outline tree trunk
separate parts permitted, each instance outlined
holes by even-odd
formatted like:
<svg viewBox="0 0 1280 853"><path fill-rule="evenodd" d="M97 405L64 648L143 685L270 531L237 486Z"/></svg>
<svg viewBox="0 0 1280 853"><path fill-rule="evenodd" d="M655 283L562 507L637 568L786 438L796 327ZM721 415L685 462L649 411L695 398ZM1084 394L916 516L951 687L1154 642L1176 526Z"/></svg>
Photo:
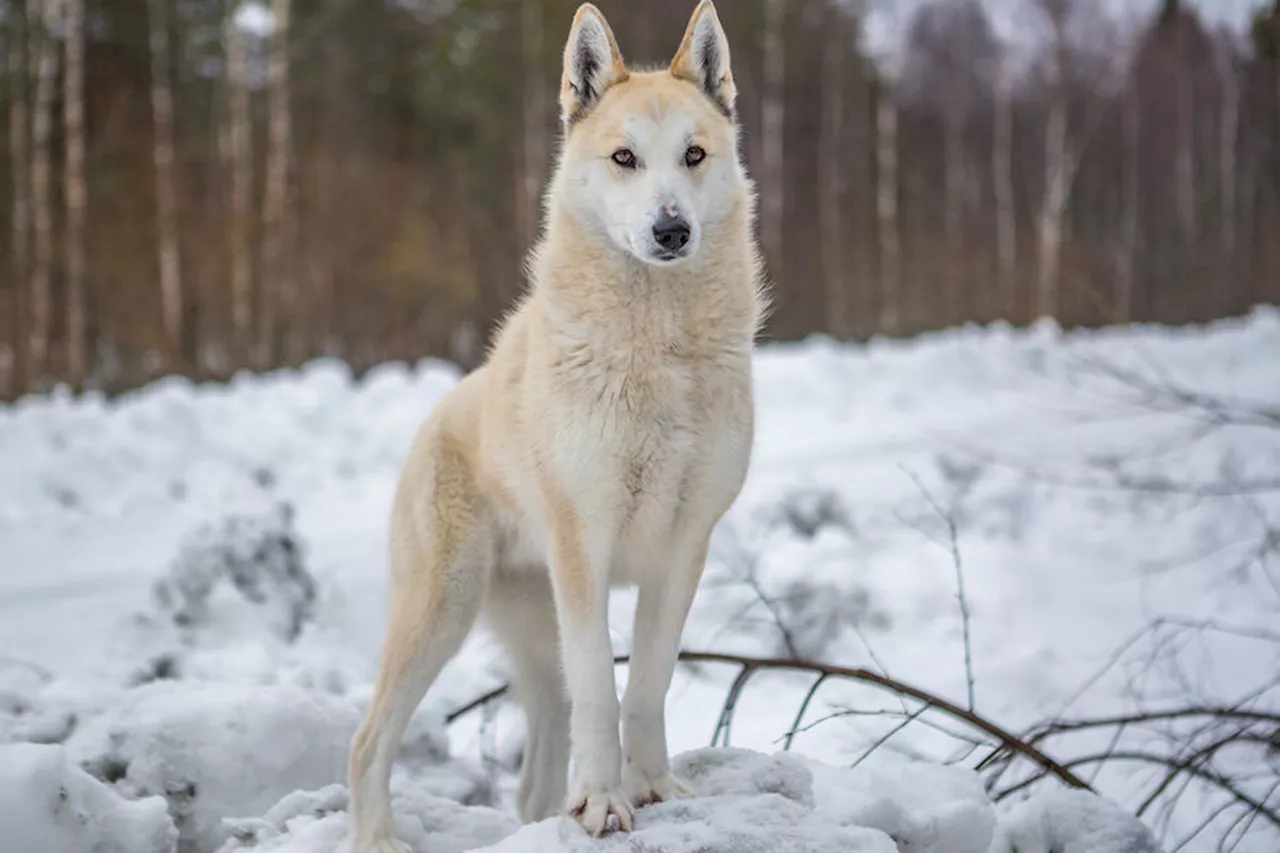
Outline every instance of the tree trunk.
<svg viewBox="0 0 1280 853"><path fill-rule="evenodd" d="M1038 238L1037 313L1039 317L1056 317L1059 307L1059 291L1061 272L1061 259L1071 168L1069 163L1066 73L1067 43L1066 28L1069 11L1069 0L1041 0L1041 6L1049 21L1052 32L1052 42L1049 49L1050 72L1044 153L1045 173L1037 226Z"/></svg>
<svg viewBox="0 0 1280 853"><path fill-rule="evenodd" d="M1014 197L1012 162L1012 150L1013 107L1011 84L1002 78L996 82L997 91L994 115L992 170L996 224L995 230L996 246L997 288L1000 304L998 309L1007 320L1015 321L1016 305L1017 224Z"/></svg>
<svg viewBox="0 0 1280 853"><path fill-rule="evenodd" d="M784 153L785 44L783 31L785 0L764 0L763 71L763 88L761 110L762 195L760 201L761 236L765 255L775 279L783 279L784 261L783 221L784 183L783 179Z"/></svg>
<svg viewBox="0 0 1280 853"><path fill-rule="evenodd" d="M1178 221L1182 239L1182 247L1185 254L1193 247L1197 229L1194 148L1194 99L1192 74L1189 69L1178 68L1175 86L1177 99L1175 189Z"/></svg>
<svg viewBox="0 0 1280 853"><path fill-rule="evenodd" d="M273 366L278 355L291 363L299 356L297 344L297 300L292 233L293 196L291 174L292 131L289 82L288 37L290 22L290 0L273 0L274 26L272 33L269 63L269 141L263 217L264 237L263 253L264 273L260 310L259 341L263 368Z"/></svg>
<svg viewBox="0 0 1280 853"><path fill-rule="evenodd" d="M842 76L843 40L845 32L839 11L833 8L829 12L828 30L824 42L822 81L823 85L822 126L819 143L823 147L819 160L822 176L819 189L819 210L823 276L826 295L827 330L839 339L844 339L850 334L849 281L844 268L841 223L842 165L845 159L841 149L844 81Z"/></svg>
<svg viewBox="0 0 1280 853"><path fill-rule="evenodd" d="M48 370L47 360L51 322L51 286L53 255L53 215L50 189L52 117L58 58L57 46L53 35L57 27L58 0L32 0L28 5L29 20L39 20L39 37L35 40L37 63L35 100L33 106L32 200L34 217L34 251L30 297L31 322L30 355L31 374L36 383L42 383Z"/></svg>
<svg viewBox="0 0 1280 853"><path fill-rule="evenodd" d="M251 142L250 93L247 78L247 64L243 34L235 22L240 3L232 2L227 13L224 35L228 70L229 127L227 134L227 156L231 173L231 186L229 236L231 314L234 363L240 368L252 363L252 268L250 253L250 239L253 169Z"/></svg>
<svg viewBox="0 0 1280 853"><path fill-rule="evenodd" d="M1132 321L1139 232L1139 178L1141 166L1140 135L1141 102L1136 88L1131 87L1123 107L1123 142L1122 177L1124 189L1117 262L1115 313L1113 322L1123 324Z"/></svg>
<svg viewBox="0 0 1280 853"><path fill-rule="evenodd" d="M180 270L180 257L175 178L173 107L170 71L168 16L167 0L148 0L152 116L153 120L153 160L155 175L156 209L162 322L167 354L173 364L181 359L183 336L183 297Z"/></svg>
<svg viewBox="0 0 1280 853"><path fill-rule="evenodd" d="M12 358L7 392L15 398L27 389L29 381L29 352L30 332L28 315L30 198L29 175L30 158L26 95L28 39L31 18L20 11L16 2L11 7L12 19L7 47L10 94L9 107L10 150L12 179L11 252L12 285L11 332Z"/></svg>
<svg viewBox="0 0 1280 853"><path fill-rule="evenodd" d="M1067 125L1065 101L1060 92L1060 85L1054 84L1055 91L1051 96L1046 132L1044 195L1041 205L1038 224L1039 242L1039 271L1037 284L1038 314L1042 317L1055 317L1058 311L1061 252L1067 195L1067 156L1066 147Z"/></svg>
<svg viewBox="0 0 1280 853"><path fill-rule="evenodd" d="M1240 87L1232 57L1220 55L1218 62L1219 80L1222 94L1218 144L1218 157L1220 192L1221 248L1224 260L1224 269L1229 281L1234 268L1233 258L1237 231L1238 163L1237 150L1240 116ZM1218 47L1219 51L1231 50L1226 47Z"/></svg>
<svg viewBox="0 0 1280 853"><path fill-rule="evenodd" d="M900 238L898 212L898 120L897 105L889 85L886 81L878 89L876 105L876 203L879 256L880 298L878 324L882 334L893 335L899 331L901 320L900 263Z"/></svg>
<svg viewBox="0 0 1280 853"><path fill-rule="evenodd" d="M944 137L944 236L947 253L946 268L946 313L953 317L961 316L966 307L962 303L963 271L963 211L965 188L964 135L964 93L960 88L961 78L957 75L943 109Z"/></svg>
<svg viewBox="0 0 1280 853"><path fill-rule="evenodd" d="M84 102L84 57L85 43L84 24L85 0L66 0L66 51L64 76L66 263L66 343L67 371L73 387L83 388L87 375L85 315L85 222L87 203L85 175Z"/></svg>
<svg viewBox="0 0 1280 853"><path fill-rule="evenodd" d="M540 212L540 197L547 155L546 136L546 89L542 64L543 28L541 3L522 4L521 37L523 72L523 140L520 194L518 201L517 222L519 250L522 254L528 252L537 235Z"/></svg>

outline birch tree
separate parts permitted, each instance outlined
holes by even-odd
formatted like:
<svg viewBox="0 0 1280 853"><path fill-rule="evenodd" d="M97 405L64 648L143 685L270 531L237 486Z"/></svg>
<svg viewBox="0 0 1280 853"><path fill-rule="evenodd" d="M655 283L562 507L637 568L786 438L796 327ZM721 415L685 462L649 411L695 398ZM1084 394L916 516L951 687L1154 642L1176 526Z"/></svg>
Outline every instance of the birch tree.
<svg viewBox="0 0 1280 853"><path fill-rule="evenodd" d="M784 251L782 218L784 198L784 184L783 179L784 153L785 44L783 30L786 0L764 0L763 67L763 84L761 108L761 148L763 193L760 201L762 242L765 254L776 278L783 278Z"/></svg>
<svg viewBox="0 0 1280 853"><path fill-rule="evenodd" d="M33 146L31 172L34 247L30 294L30 369L33 378L39 381L45 376L51 323L51 285L53 254L53 220L51 182L52 117L58 61L58 54L55 36L59 16L58 0L28 0L28 22L38 21L34 54L36 67L35 76L36 83L32 121Z"/></svg>
<svg viewBox="0 0 1280 853"><path fill-rule="evenodd" d="M1239 167L1237 153L1240 118L1241 89L1233 47L1227 35L1216 41L1214 57L1220 92L1220 114L1218 126L1218 150L1220 245L1228 274L1234 266L1232 257L1235 250Z"/></svg>
<svg viewBox="0 0 1280 853"><path fill-rule="evenodd" d="M1061 255L1064 233L1069 181L1068 121L1065 74L1068 50L1066 29L1070 6L1069 0L1040 0L1040 7L1050 23L1051 41L1047 54L1049 73L1044 159L1045 168L1041 203L1038 216L1038 242L1037 311L1041 317L1054 317L1058 308Z"/></svg>
<svg viewBox="0 0 1280 853"><path fill-rule="evenodd" d="M844 338L849 332L848 282L843 269L843 244L841 224L842 165L845 160L841 147L844 90L843 57L847 47L843 13L833 3L827 10L828 19L823 48L822 79L823 94L820 137L821 153L819 159L822 172L819 192L820 242L828 324L838 338Z"/></svg>
<svg viewBox="0 0 1280 853"><path fill-rule="evenodd" d="M544 170L548 152L546 136L547 108L545 77L542 61L544 32L541 3L524 3L521 7L521 41L523 72L523 86L522 157L517 214L518 238L521 252L527 252L536 237Z"/></svg>
<svg viewBox="0 0 1280 853"><path fill-rule="evenodd" d="M30 151L27 112L27 65L29 17L21 12L15 2L11 7L11 21L8 46L10 161L12 180L11 219L11 259L13 304L11 313L12 325L11 331L12 361L10 390L16 395L26 389L29 345L27 319L29 260L30 193L29 180Z"/></svg>
<svg viewBox="0 0 1280 853"><path fill-rule="evenodd" d="M1184 247L1191 246L1197 232L1194 125L1195 115L1194 80L1192 71L1179 63L1175 67L1176 119L1175 131L1176 147L1174 176L1177 214L1181 240ZM1183 58L1187 56L1182 22L1175 22L1176 44L1176 57Z"/></svg>
<svg viewBox="0 0 1280 853"><path fill-rule="evenodd" d="M877 325L880 333L893 336L900 330L902 319L902 286L901 239L899 209L899 107L894 83L900 75L902 62L891 53L875 57L876 75L873 86L875 151L875 208L878 286L877 299ZM873 6L874 12L888 18L886 28L894 32L898 27L898 12L893 0L886 0Z"/></svg>
<svg viewBox="0 0 1280 853"><path fill-rule="evenodd" d="M68 375L74 387L82 387L86 377L85 327L85 223L87 200L85 176L84 99L84 63L85 41L84 24L85 0L66 0L66 44L64 78L65 183L66 259L66 354Z"/></svg>
<svg viewBox="0 0 1280 853"><path fill-rule="evenodd" d="M883 80L877 89L876 106L876 207L879 267L879 327L884 334L892 335L899 330L901 319L901 268L898 194L899 190L898 165L898 108L891 83Z"/></svg>
<svg viewBox="0 0 1280 853"><path fill-rule="evenodd" d="M1127 323L1132 319L1139 233L1139 197L1141 166L1140 132L1141 128L1141 105L1136 84L1132 83L1126 88L1122 114L1122 160L1123 192L1118 245L1114 323Z"/></svg>
<svg viewBox="0 0 1280 853"><path fill-rule="evenodd" d="M298 294L293 261L292 127L290 97L288 43L291 5L289 0L274 0L272 7L274 20L270 45L269 72L269 143L267 157L264 208L264 275L260 311L259 343L264 366L275 363L277 339L282 339L285 359L294 360L300 357L297 329Z"/></svg>
<svg viewBox="0 0 1280 853"><path fill-rule="evenodd" d="M171 359L180 359L182 351L183 296L180 269L180 257L175 174L173 101L170 74L170 50L167 0L148 0L148 11L151 88L150 94L153 125L152 146L155 188L162 325L167 353Z"/></svg>
<svg viewBox="0 0 1280 853"><path fill-rule="evenodd" d="M224 48L227 64L228 122L225 153L231 175L229 234L230 290L233 347L236 361L241 366L250 364L252 333L252 267L250 253L250 237L253 171L251 140L250 92L247 76L247 61L243 34L237 21L240 2L230 2L224 25Z"/></svg>
<svg viewBox="0 0 1280 853"><path fill-rule="evenodd" d="M1013 92L1007 69L1002 66L996 72L993 116L992 175L994 202L997 288L1000 308L1006 318L1013 320L1016 309L1017 221L1015 208L1012 160L1013 146Z"/></svg>
<svg viewBox="0 0 1280 853"><path fill-rule="evenodd" d="M965 160L964 133L966 98L965 86L968 81L954 66L947 82L947 90L943 105L944 189L944 237L948 260L946 267L946 286L948 311L962 310L961 288L963 283L962 255L963 241L963 211L965 187Z"/></svg>

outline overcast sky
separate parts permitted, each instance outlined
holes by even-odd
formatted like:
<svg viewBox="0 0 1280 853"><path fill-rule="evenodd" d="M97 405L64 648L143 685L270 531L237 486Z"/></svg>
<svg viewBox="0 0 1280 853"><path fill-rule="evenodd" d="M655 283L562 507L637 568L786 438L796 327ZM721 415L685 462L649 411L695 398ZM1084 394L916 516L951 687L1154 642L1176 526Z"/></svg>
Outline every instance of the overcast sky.
<svg viewBox="0 0 1280 853"><path fill-rule="evenodd" d="M931 0L861 0L870 11L866 36L868 47L879 51L894 48L905 24L910 21L918 8ZM997 32L1007 40L1026 44L1036 42L1041 31L1040 20L1032 0L980 0L988 11ZM1225 23L1237 31L1243 32L1254 11L1266 5L1268 0L1186 0L1188 6L1195 8L1208 24ZM1154 13L1161 0L1094 0L1111 15L1120 20L1140 19Z"/></svg>
<svg viewBox="0 0 1280 853"><path fill-rule="evenodd" d="M894 48L904 27L919 7L930 0L852 0L869 8L866 37L868 47L878 51ZM1040 31L1039 20L1032 0L980 0L988 10L997 32L1007 40L1034 44ZM1242 31L1256 9L1266 5L1267 0L1185 0L1189 5L1195 7L1208 22L1224 22L1238 31ZM1113 16L1123 19L1132 19L1150 15L1158 6L1161 0L1095 0ZM264 3L247 3L241 10L239 16L242 26L252 31L265 32L270 29L271 15ZM731 6L725 1L721 14L727 14Z"/></svg>

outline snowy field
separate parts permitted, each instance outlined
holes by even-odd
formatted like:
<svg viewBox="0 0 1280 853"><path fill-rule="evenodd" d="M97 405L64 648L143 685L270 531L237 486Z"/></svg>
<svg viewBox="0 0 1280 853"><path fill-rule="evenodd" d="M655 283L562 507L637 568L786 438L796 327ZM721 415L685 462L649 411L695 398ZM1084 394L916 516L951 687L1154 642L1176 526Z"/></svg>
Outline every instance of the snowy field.
<svg viewBox="0 0 1280 853"><path fill-rule="evenodd" d="M1250 717L1228 744L1206 718L1184 714L1117 727L1075 727L1036 742L1104 796L1069 791L1052 777L1019 787L1041 770L1027 760L978 766L995 742L962 720L874 687L831 677L817 690L787 751L784 740L815 676L760 670L741 691L727 741L708 749L735 666L681 666L668 699L670 748L701 796L642 810L634 837L590 842L566 819L520 828L511 803L523 736L519 712L501 700L445 724L445 715L505 681L505 665L489 637L477 631L422 704L393 779L400 833L418 852L587 850L1106 853L1280 849L1280 825L1241 804L1278 805L1280 796L1280 478L1280 311L1261 309L1246 317L1188 329L1128 328L1062 335L1054 327L957 329L908 341L845 346L822 340L762 347L758 357L758 437L747 487L722 526L683 644L687 650L816 661L888 674L1019 734L1045 722L1223 707ZM385 521L400 462L420 421L459 377L448 364L386 365L355 381L341 363L205 386L169 379L113 401L55 394L0 407L0 849L5 853L228 853L239 850L333 853L345 850L346 746L370 696L383 627ZM616 592L611 617L617 652L630 650L632 593ZM1182 760L1191 771L1175 775L1152 756Z"/></svg>

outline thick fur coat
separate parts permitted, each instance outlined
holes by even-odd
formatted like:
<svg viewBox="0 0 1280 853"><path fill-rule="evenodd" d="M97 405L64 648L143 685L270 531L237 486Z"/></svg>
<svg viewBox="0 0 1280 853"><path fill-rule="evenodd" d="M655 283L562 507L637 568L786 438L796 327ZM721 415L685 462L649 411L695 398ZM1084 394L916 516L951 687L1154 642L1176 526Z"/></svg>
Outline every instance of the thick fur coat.
<svg viewBox="0 0 1280 853"><path fill-rule="evenodd" d="M759 255L753 237L754 189L740 161L728 42L711 1L702 0L670 65L650 72L628 69L604 16L589 3L577 10L565 47L560 102L565 137L544 200L544 230L528 262L529 288L498 332L485 362L445 396L415 436L396 493L391 521L389 622L374 700L350 751L353 853L404 851L395 836L388 789L391 767L411 714L481 615L511 656L517 694L529 721L517 806L526 821L567 813L592 834L631 827L635 807L693 793L669 771L663 705L713 529L737 496L746 475L753 439L752 347L766 308ZM635 641L626 695L618 702L607 619L608 590L619 583L638 586Z"/></svg>

